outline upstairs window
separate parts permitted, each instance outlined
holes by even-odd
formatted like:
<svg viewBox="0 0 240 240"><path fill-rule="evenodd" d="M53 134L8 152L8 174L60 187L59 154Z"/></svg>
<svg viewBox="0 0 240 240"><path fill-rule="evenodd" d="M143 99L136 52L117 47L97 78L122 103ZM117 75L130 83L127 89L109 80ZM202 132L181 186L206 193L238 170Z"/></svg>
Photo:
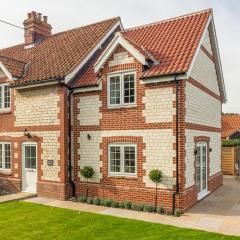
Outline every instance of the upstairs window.
<svg viewBox="0 0 240 240"><path fill-rule="evenodd" d="M131 73L127 72L129 73L123 73L119 74L109 75L108 80L108 105L111 107L125 106L130 105L134 105L136 101L136 84L135 73Z"/></svg>
<svg viewBox="0 0 240 240"><path fill-rule="evenodd" d="M0 142L0 171L3 170L11 170L11 147L10 143L4 143Z"/></svg>
<svg viewBox="0 0 240 240"><path fill-rule="evenodd" d="M1 84L0 87L0 111L2 111L9 110L10 108L11 99L10 98L10 92L9 85L7 84Z"/></svg>

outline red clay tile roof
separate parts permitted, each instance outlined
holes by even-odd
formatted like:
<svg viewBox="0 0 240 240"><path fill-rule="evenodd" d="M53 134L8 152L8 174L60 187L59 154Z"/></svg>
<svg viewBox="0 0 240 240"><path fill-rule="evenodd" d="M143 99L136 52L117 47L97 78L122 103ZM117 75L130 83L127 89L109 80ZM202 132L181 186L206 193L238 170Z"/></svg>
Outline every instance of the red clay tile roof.
<svg viewBox="0 0 240 240"><path fill-rule="evenodd" d="M212 12L212 9L203 11L170 19L147 25L125 30L121 32L123 37L128 41L142 54L147 58L149 58L149 54L160 63L156 66L153 66L148 70L144 72L142 77L148 77L171 74L186 72L188 69L207 23L208 19ZM93 67L97 60L96 60L88 66L89 67L83 75L75 85L77 87L90 85L94 85L98 82Z"/></svg>
<svg viewBox="0 0 240 240"><path fill-rule="evenodd" d="M240 114L223 114L222 117L222 137L224 137L224 138L229 136L238 130L240 130Z"/></svg>
<svg viewBox="0 0 240 240"><path fill-rule="evenodd" d="M13 85L18 85L31 82L35 82L63 77L72 72L86 57L91 51L120 19L119 17L111 19L85 26L78 28L55 34L46 38L40 43L34 47L27 49L24 48L24 44L17 45L12 47L0 50L0 55L4 57L12 58L16 60L28 63L28 67L26 75L21 79L14 81ZM7 67L12 74L16 74L16 70L8 65ZM17 71L18 75L21 71Z"/></svg>
<svg viewBox="0 0 240 240"><path fill-rule="evenodd" d="M18 61L14 59L8 57L4 57L0 55L0 60L7 69L11 74L14 77L19 78L24 76L25 71L27 64L26 62Z"/></svg>
<svg viewBox="0 0 240 240"><path fill-rule="evenodd" d="M207 23L212 11L210 10L203 11L166 20L155 23L134 28L123 31L122 34L125 38L141 48L145 49L153 55L160 63L156 66L152 66L149 70L145 71L142 78L179 73L183 73L187 71L190 65Z"/></svg>

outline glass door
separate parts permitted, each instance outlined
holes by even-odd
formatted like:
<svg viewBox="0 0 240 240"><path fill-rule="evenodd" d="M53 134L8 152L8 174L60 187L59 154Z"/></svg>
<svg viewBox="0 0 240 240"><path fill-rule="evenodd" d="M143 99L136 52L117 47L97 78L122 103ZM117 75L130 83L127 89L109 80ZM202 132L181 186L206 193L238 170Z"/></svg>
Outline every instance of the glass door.
<svg viewBox="0 0 240 240"><path fill-rule="evenodd" d="M198 199L200 199L206 195L208 193L207 188L207 184L208 180L207 175L207 143L203 142L199 143L197 143L197 147L196 164L196 183L198 194Z"/></svg>

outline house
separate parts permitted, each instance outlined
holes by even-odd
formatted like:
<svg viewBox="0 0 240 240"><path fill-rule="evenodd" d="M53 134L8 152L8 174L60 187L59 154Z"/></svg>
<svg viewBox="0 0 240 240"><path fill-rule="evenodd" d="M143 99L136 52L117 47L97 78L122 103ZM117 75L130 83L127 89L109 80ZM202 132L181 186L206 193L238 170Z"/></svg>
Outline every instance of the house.
<svg viewBox="0 0 240 240"><path fill-rule="evenodd" d="M222 115L222 138L225 139L229 140L230 139L240 139L240 114L236 114L226 113Z"/></svg>
<svg viewBox="0 0 240 240"><path fill-rule="evenodd" d="M0 51L2 102L0 138L2 153L2 166L0 178L1 186L18 191L34 191L40 196L62 199L86 194L86 180L80 174L80 167L93 166L95 173L89 184L89 192L90 196L120 201L127 200L137 203L153 204L155 193L154 185L147 176L152 169L160 169L163 173L163 182L159 185L158 202L169 212L177 208L184 212L222 184L221 161L221 115L222 103L226 103L226 95L214 23L212 10L205 10L175 18L129 29L124 30L119 17L57 34L51 34L51 25L47 22L47 18L33 12L28 14L28 19L24 21L25 33L25 43Z"/></svg>

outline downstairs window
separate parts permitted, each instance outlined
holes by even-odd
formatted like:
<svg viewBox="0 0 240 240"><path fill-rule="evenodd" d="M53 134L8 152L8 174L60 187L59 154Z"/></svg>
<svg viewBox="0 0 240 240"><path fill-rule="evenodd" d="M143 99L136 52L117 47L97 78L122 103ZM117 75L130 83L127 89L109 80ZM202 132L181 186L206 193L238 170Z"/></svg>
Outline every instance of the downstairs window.
<svg viewBox="0 0 240 240"><path fill-rule="evenodd" d="M118 143L114 144L110 144L109 147L109 171L110 175L131 175L135 176L137 172L137 157L136 148L137 150L136 144L131 144L125 143L127 144L121 144Z"/></svg>
<svg viewBox="0 0 240 240"><path fill-rule="evenodd" d="M9 143L4 143L0 142L0 170L11 170L11 144Z"/></svg>

